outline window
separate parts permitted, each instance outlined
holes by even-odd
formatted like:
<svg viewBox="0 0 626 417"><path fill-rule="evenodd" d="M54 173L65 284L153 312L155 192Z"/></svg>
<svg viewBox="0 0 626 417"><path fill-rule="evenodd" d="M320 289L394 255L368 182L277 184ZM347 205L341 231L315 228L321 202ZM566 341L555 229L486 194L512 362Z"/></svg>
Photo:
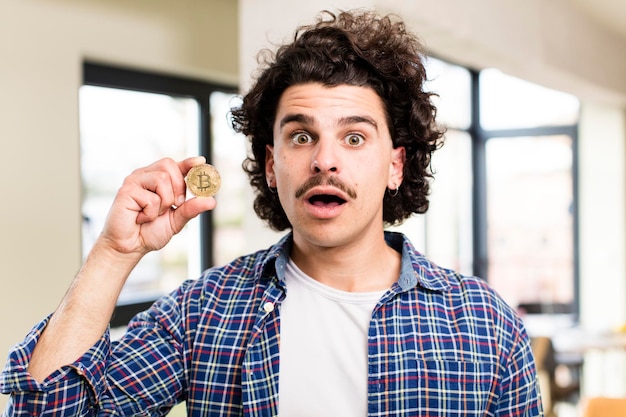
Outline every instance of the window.
<svg viewBox="0 0 626 417"><path fill-rule="evenodd" d="M432 163L434 178L431 189L429 212L423 216L415 215L408 219L401 225L393 228L407 235L416 246L439 264L466 274L473 274L473 218L472 195L473 183L472 160L472 137L468 132L471 125L472 91L471 75L467 69L432 58L426 62L429 79L426 89L437 94L432 100L437 107L437 121L446 125L447 129L444 146L433 154Z"/></svg>
<svg viewBox="0 0 626 417"><path fill-rule="evenodd" d="M431 205L425 217L426 228L425 251L440 264L466 274L473 274L473 256L472 247L473 225L472 188L474 183L472 168L472 137L468 132L472 123L472 88L470 72L465 68L432 58L427 61L427 72L430 80L425 88L437 94L433 100L437 108L437 120L447 127L444 146L433 154L432 167L435 176L432 186L430 199Z"/></svg>
<svg viewBox="0 0 626 417"><path fill-rule="evenodd" d="M213 216L213 239L220 244L213 245L213 254L214 264L219 265L228 263L242 254L242 248L246 248L249 237L244 234L245 215L249 210L250 201L247 197L250 191L249 178L242 168L242 163L247 155L247 139L241 134L234 132L231 126L230 120L226 116L232 108L239 104L240 97L228 92L213 92L210 99L212 113L212 145L213 163L221 174L222 180L222 186L217 196L218 206L211 212Z"/></svg>
<svg viewBox="0 0 626 417"><path fill-rule="evenodd" d="M478 73L477 88L480 99L478 112L481 159L484 163L484 178L481 184L486 197L481 214L486 228L481 245L487 256L483 275L510 304L531 313L566 313L576 315L578 311L578 271L576 253L577 237L576 171L575 158L579 101L575 97L521 80L490 68Z"/></svg>
<svg viewBox="0 0 626 417"><path fill-rule="evenodd" d="M214 128L226 123L226 108L214 104L218 97L231 97L234 93L235 87L163 75L86 63L84 67L84 83L79 92L80 116L81 172L83 191L82 211L83 215L83 256L87 254L101 229L112 201L124 178L135 169L165 157L177 160L203 153L211 163L213 154L212 141L219 140L214 134L223 135L223 128L214 133ZM152 303L155 299L177 287L184 279L197 277L201 270L213 264L213 213L206 213L198 220L192 221L163 249L145 256L129 278L118 301L118 306L112 321L113 326L125 325L132 316Z"/></svg>
<svg viewBox="0 0 626 417"><path fill-rule="evenodd" d="M484 278L514 307L553 312L577 313L576 206L576 137L579 103L575 97L509 76L493 68L477 72L430 57L427 63L428 82L427 89L438 94L434 99L438 112L438 121L447 127L444 147L434 153L432 162L435 178L432 184L431 205L427 214L410 219L398 229L407 234L428 257L443 266Z"/></svg>
<svg viewBox="0 0 626 417"><path fill-rule="evenodd" d="M574 237L572 172L572 138L567 135L491 138L486 143L488 252L488 281L513 305L544 305L549 306L571 304L574 298L574 261L573 257Z"/></svg>

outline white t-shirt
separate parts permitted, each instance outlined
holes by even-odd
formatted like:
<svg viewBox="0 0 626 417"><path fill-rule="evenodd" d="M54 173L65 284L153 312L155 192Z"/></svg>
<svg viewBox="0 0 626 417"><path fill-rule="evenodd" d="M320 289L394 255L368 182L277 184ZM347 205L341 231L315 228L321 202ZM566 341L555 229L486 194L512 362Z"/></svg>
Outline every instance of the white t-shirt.
<svg viewBox="0 0 626 417"><path fill-rule="evenodd" d="M350 417L354 416L363 417L367 415L367 336L373 309L385 291L369 292L346 292L326 286L306 275L290 260L287 265L285 273L287 296L281 305L280 323L279 417L334 416Z"/></svg>

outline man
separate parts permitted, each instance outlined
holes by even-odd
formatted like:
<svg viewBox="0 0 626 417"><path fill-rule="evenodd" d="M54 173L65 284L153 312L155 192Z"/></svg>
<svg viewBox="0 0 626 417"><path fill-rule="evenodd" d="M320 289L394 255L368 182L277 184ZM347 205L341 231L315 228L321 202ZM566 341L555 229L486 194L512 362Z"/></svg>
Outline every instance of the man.
<svg viewBox="0 0 626 417"><path fill-rule="evenodd" d="M233 115L233 126L252 140L252 154L244 166L257 193L255 212L277 230L291 230L277 245L206 271L200 279L187 282L134 319L120 342L109 342L108 322L125 279L142 256L165 245L190 219L215 206L213 198L185 199L184 174L204 158L190 158L178 163L165 159L131 173L116 196L104 230L54 315L39 324L13 352L0 380L1 391L12 394L6 415L165 415L174 404L185 400L189 415L304 416L393 416L540 416L542 412L530 343L519 317L483 282L436 266L417 252L403 235L385 232L384 225L397 223L428 208L430 154L440 145L443 132L437 126L430 94L422 90L425 79L420 42L397 20L367 12L324 13L315 25L300 28L293 42L279 48Z"/></svg>

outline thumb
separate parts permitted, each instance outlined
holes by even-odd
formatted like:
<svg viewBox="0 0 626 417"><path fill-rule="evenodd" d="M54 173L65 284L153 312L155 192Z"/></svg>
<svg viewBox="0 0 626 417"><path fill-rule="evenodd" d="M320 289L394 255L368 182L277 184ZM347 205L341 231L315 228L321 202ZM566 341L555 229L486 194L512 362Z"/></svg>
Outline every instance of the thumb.
<svg viewBox="0 0 626 417"><path fill-rule="evenodd" d="M181 206L180 204L173 212L173 226L176 233L180 232L187 222L204 212L209 211L214 209L216 205L216 200L212 197L195 197L185 201Z"/></svg>

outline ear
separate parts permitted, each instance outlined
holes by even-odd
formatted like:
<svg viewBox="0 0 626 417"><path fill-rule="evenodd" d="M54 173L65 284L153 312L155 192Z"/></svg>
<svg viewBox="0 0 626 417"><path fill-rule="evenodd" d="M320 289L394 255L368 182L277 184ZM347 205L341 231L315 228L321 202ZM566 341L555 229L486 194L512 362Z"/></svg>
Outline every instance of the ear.
<svg viewBox="0 0 626 417"><path fill-rule="evenodd" d="M265 173L267 182L269 187L276 187L275 175L274 170L274 149L273 145L266 145L265 164Z"/></svg>
<svg viewBox="0 0 626 417"><path fill-rule="evenodd" d="M394 190L398 188L401 184L403 180L403 170L405 162L406 156L406 152L404 147L400 147L392 149L388 184L387 186L390 190Z"/></svg>

